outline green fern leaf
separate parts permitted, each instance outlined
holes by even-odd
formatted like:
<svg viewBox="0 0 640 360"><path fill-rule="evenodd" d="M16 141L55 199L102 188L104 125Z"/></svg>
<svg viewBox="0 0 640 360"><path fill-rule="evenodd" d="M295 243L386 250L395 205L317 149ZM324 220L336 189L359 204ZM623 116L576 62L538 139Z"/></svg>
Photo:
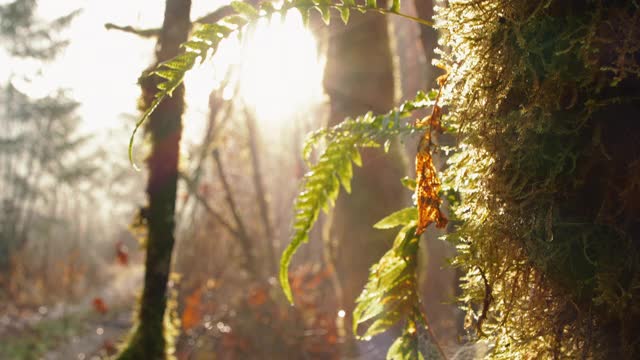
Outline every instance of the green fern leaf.
<svg viewBox="0 0 640 360"><path fill-rule="evenodd" d="M232 1L231 4L232 8L239 14L246 16L248 20L253 20L258 18L259 17L259 13L257 9L252 6L251 4L241 1Z"/></svg>
<svg viewBox="0 0 640 360"><path fill-rule="evenodd" d="M240 15L232 15L225 18L225 22L236 26L240 28L246 25L250 22L248 18Z"/></svg>
<svg viewBox="0 0 640 360"><path fill-rule="evenodd" d="M228 37L235 29L232 28L221 23L214 24L204 24L200 25L198 29L193 34L192 38L196 38L206 42L206 41L210 41L212 45L217 45L217 41L224 38ZM225 17L222 21L225 21Z"/></svg>
<svg viewBox="0 0 640 360"><path fill-rule="evenodd" d="M199 55L201 55L206 54L210 47L208 43L198 40L190 40L180 45L182 46L181 47L188 51L193 52L194 52ZM172 61L174 60L173 58Z"/></svg>
<svg viewBox="0 0 640 360"><path fill-rule="evenodd" d="M348 23L350 16L350 11L349 7L345 6L339 6L338 8L340 12L340 15L342 20L345 25Z"/></svg>
<svg viewBox="0 0 640 360"><path fill-rule="evenodd" d="M355 147L352 151L352 157L353 163L357 165L358 167L362 167L363 163L362 164L362 159L359 150L356 148Z"/></svg>
<svg viewBox="0 0 640 360"><path fill-rule="evenodd" d="M415 187L416 189L417 184L416 180L407 176L401 179L401 181L402 185L413 192L415 192Z"/></svg>
<svg viewBox="0 0 640 360"><path fill-rule="evenodd" d="M328 211L330 206L334 203L339 193L340 184L344 184L351 181L350 173L347 169L346 163L351 163L354 152L350 149L355 146L357 141L353 140L349 142L331 143L327 148L318 161L304 177L303 182L304 191L299 194L295 204L296 214L293 227L294 233L288 246L283 253L280 266L280 280L283 290L289 301L293 300L288 278L288 269L292 256L302 243L308 242L308 234L319 215L320 209Z"/></svg>
<svg viewBox="0 0 640 360"><path fill-rule="evenodd" d="M276 10L272 3L268 1L260 3L260 9L264 11L266 15L270 17L270 16L276 12Z"/></svg>
<svg viewBox="0 0 640 360"><path fill-rule="evenodd" d="M412 222L416 222L418 218L418 212L416 207L409 207L393 213L376 223L373 227L377 229L388 229L393 228L399 226L404 226Z"/></svg>
<svg viewBox="0 0 640 360"><path fill-rule="evenodd" d="M316 4L311 0L293 0L290 4L300 12L302 20L304 26L307 27L309 23L310 11L311 9L316 7Z"/></svg>
<svg viewBox="0 0 640 360"><path fill-rule="evenodd" d="M316 7L320 13L325 24L328 25L330 24L331 15L330 12L330 8L332 4L331 0L315 0L316 4Z"/></svg>
<svg viewBox="0 0 640 360"><path fill-rule="evenodd" d="M402 319L394 313L398 312L405 315L413 313L418 301L416 289L417 283L415 268L417 261L417 249L418 239L415 235L416 220L412 220L400 230L392 248L371 268L368 282L356 301L357 305L353 313L353 331L358 337L358 328L362 324L374 319L373 323L365 332L364 337L385 331ZM374 323L376 328L370 330Z"/></svg>
<svg viewBox="0 0 640 360"><path fill-rule="evenodd" d="M347 161L343 162L337 170L337 173L340 179L341 184L347 193L351 193L351 180L353 176L353 172L352 163L353 159L349 159L352 161Z"/></svg>
<svg viewBox="0 0 640 360"><path fill-rule="evenodd" d="M399 13L400 11L400 7L401 5L400 0L393 0L392 5L390 8L390 11L394 13Z"/></svg>
<svg viewBox="0 0 640 360"><path fill-rule="evenodd" d="M388 360L424 360L424 355L419 351L418 335L413 321L410 321L405 328L402 335L396 339L389 349L386 358Z"/></svg>
<svg viewBox="0 0 640 360"><path fill-rule="evenodd" d="M373 322L372 324L362 336L362 338L367 339L377 335L386 331L387 330L399 321L403 319L405 315L399 311L395 310L395 311L387 309L388 313L385 317L382 317Z"/></svg>

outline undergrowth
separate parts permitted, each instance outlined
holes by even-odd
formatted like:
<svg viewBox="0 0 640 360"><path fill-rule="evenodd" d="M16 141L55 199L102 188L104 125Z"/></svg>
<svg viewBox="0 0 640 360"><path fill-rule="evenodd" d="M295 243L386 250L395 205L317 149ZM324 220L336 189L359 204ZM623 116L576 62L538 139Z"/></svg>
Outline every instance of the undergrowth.
<svg viewBox="0 0 640 360"><path fill-rule="evenodd" d="M0 358L5 359L14 359L35 360L40 359L46 354L57 347L67 342L73 337L81 334L88 329L82 315L67 315L57 319L43 320L32 326L27 326L22 330L16 333L5 335L0 341L3 345L0 348Z"/></svg>

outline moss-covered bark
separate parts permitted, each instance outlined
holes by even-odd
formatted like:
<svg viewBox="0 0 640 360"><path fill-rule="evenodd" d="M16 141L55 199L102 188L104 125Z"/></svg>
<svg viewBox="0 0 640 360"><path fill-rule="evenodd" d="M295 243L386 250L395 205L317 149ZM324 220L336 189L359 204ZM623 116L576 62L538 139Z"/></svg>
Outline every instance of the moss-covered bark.
<svg viewBox="0 0 640 360"><path fill-rule="evenodd" d="M516 1L491 0L475 1L452 1L439 15L449 54L444 55L452 69L446 96L451 110L447 125L456 129L462 144L449 172L449 185L459 192L463 202L457 209L458 230L451 237L462 251L456 262L466 270L465 295L470 320L477 335L492 342L494 357L630 359L640 356L640 228L638 172L640 160L640 66L640 8L633 1L566 0Z"/></svg>
<svg viewBox="0 0 640 360"><path fill-rule="evenodd" d="M184 108L184 89L181 85L170 97L165 99L152 114L147 125L147 130L151 138L152 148L147 163L149 174L147 185L148 206L145 212L145 216L148 228L148 236L146 240L146 252L144 287L139 306L137 322L129 340L118 359L165 359L166 348L164 319L167 302L167 286L171 264L171 258L174 242L174 217L178 172L179 145L182 127L181 119ZM158 63L169 59L179 54L179 45L186 40L190 29L190 0L167 0L164 20L156 54ZM144 106L148 106L155 92L156 78L142 79Z"/></svg>

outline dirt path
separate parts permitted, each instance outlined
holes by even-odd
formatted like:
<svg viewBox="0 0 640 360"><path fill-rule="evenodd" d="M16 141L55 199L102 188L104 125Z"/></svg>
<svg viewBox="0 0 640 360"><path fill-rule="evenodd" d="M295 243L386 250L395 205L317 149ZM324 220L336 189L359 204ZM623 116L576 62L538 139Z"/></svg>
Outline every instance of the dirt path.
<svg viewBox="0 0 640 360"><path fill-rule="evenodd" d="M114 274L114 278L107 287L96 291L87 296L85 301L79 305L78 311L87 311L93 314L86 319L87 331L79 336L71 338L69 342L61 345L54 350L47 353L43 358L47 360L88 359L95 359L115 351L115 347L119 340L125 336L131 324L133 305L137 294L142 283L143 267L139 265L121 269ZM100 299L107 307L107 312L99 315L93 308L93 299Z"/></svg>
<svg viewBox="0 0 640 360"><path fill-rule="evenodd" d="M142 283L143 265L130 265L126 267L116 266L108 269L111 279L107 285L88 292L81 301L71 304L63 303L31 309L19 309L7 304L0 316L0 355L21 359L67 360L72 359L98 359L99 355L115 350L115 345L126 333L131 323L133 304ZM105 306L102 313L95 310L94 299L99 299Z"/></svg>

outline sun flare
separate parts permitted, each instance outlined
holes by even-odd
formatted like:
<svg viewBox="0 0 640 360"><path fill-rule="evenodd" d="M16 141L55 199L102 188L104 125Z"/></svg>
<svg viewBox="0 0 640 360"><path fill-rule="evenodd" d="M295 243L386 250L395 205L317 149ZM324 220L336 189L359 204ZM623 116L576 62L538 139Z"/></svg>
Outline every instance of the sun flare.
<svg viewBox="0 0 640 360"><path fill-rule="evenodd" d="M237 98L255 112L262 127L266 129L274 129L286 126L295 114L323 100L322 80L323 66L317 50L317 43L313 35L303 26L300 14L293 12L281 19L277 16L270 21L261 20L239 40L235 38L223 42L212 61L191 71L186 77L188 111L185 120L184 137L187 142L194 143L201 141L208 109L208 97L211 91L222 86L228 70L233 66L235 74L224 90L222 95L228 99L237 93Z"/></svg>
<svg viewBox="0 0 640 360"><path fill-rule="evenodd" d="M109 130L132 125L140 90L136 82L142 70L148 67L152 60L154 39L145 39L122 32L104 30L104 23L131 24L135 28L152 28L162 21L162 7L150 5L150 0L135 3L126 13L109 3L87 0L68 0L65 7L59 7L54 0L43 0L39 7L42 18L49 21L78 8L83 9L65 33L71 41L69 46L50 64L35 64L5 59L7 55L0 52L0 61L11 64L0 71L0 78L11 78L12 73L37 74L26 81L16 76L12 81L20 90L36 98L43 97L59 88L66 89L80 103L79 114L83 120L81 130L91 134L105 133ZM242 39L232 37L222 42L213 58L188 73L185 78L187 107L184 119L184 139L186 144L198 144L202 141L207 119L209 93L224 86L223 96L243 103L255 112L261 128L267 131L286 127L294 116L323 101L322 77L323 73L323 61L319 55L315 38L303 25L299 12L290 12L283 19L276 15L271 21L262 20L244 32ZM194 1L194 13L203 14L211 11L209 2ZM225 77L231 67L234 73L229 82L225 84ZM122 114L132 114L125 118Z"/></svg>

